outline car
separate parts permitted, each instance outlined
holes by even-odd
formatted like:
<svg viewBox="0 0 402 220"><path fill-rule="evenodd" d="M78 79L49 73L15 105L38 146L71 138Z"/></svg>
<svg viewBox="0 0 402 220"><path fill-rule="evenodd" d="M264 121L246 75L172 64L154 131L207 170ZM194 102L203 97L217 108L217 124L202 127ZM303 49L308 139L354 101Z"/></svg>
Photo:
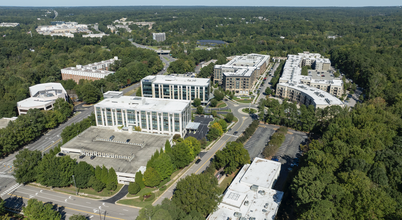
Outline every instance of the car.
<svg viewBox="0 0 402 220"><path fill-rule="evenodd" d="M195 163L195 164L199 164L201 161L201 159L197 159Z"/></svg>
<svg viewBox="0 0 402 220"><path fill-rule="evenodd" d="M274 158L273 156L271 160L276 161L278 162L279 160L275 155Z"/></svg>
<svg viewBox="0 0 402 220"><path fill-rule="evenodd" d="M127 143L130 142L130 139L127 139L126 141Z"/></svg>
<svg viewBox="0 0 402 220"><path fill-rule="evenodd" d="M233 133L234 135L238 134L238 131L236 131Z"/></svg>
<svg viewBox="0 0 402 220"><path fill-rule="evenodd" d="M65 154L60 152L56 155L61 156L65 156Z"/></svg>
<svg viewBox="0 0 402 220"><path fill-rule="evenodd" d="M93 155L89 158L92 160L97 156Z"/></svg>
<svg viewBox="0 0 402 220"><path fill-rule="evenodd" d="M289 166L288 171L292 171L292 168L290 167Z"/></svg>
<svg viewBox="0 0 402 220"><path fill-rule="evenodd" d="M79 159L83 159L85 156L86 155L81 155L80 154Z"/></svg>
<svg viewBox="0 0 402 220"><path fill-rule="evenodd" d="M232 129L231 128L227 131L231 131Z"/></svg>
<svg viewBox="0 0 402 220"><path fill-rule="evenodd" d="M110 140L113 140L115 137L113 134L110 138Z"/></svg>

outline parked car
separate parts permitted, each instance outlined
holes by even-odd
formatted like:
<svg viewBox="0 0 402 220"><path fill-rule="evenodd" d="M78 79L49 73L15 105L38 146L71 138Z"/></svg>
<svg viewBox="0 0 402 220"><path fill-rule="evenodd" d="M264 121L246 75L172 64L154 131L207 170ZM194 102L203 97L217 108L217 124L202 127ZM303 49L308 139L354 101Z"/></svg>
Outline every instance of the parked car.
<svg viewBox="0 0 402 220"><path fill-rule="evenodd" d="M92 160L96 157L96 155L95 157L94 155L89 158Z"/></svg>
<svg viewBox="0 0 402 220"><path fill-rule="evenodd" d="M130 142L130 139L127 139L126 141L127 143Z"/></svg>
<svg viewBox="0 0 402 220"><path fill-rule="evenodd" d="M115 137L113 134L110 138L110 140L113 140Z"/></svg>
<svg viewBox="0 0 402 220"><path fill-rule="evenodd" d="M271 160L279 162L278 161L280 160L278 158L274 156L274 158L273 156Z"/></svg>
<svg viewBox="0 0 402 220"><path fill-rule="evenodd" d="M61 156L65 156L65 154L60 152L56 155Z"/></svg>
<svg viewBox="0 0 402 220"><path fill-rule="evenodd" d="M80 154L79 159L83 159L85 156L86 155L81 155Z"/></svg>

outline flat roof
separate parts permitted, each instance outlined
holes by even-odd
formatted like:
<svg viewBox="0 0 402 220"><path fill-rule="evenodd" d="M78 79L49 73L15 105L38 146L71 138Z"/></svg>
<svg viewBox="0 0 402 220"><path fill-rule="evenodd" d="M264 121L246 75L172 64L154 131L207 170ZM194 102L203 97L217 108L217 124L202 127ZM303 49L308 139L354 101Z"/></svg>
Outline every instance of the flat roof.
<svg viewBox="0 0 402 220"><path fill-rule="evenodd" d="M125 159L101 157L96 157L92 160L87 156L81 159L78 158L80 154L71 154L71 157L77 159L77 161L84 161L94 166L98 165L100 166L105 165L109 170L112 166L116 172L131 173L135 173L142 166L146 166L147 162L155 152L156 150L160 150L165 144L166 140L171 139L173 135L151 134L150 133L136 132L129 133L128 131L117 132L110 128L104 127L98 127L92 126L62 146L62 150L67 149L80 150L89 152L93 151L112 154L135 156L131 161ZM113 134L116 137L112 141L108 141ZM127 139L130 139L129 143L134 143L132 144L127 144ZM144 146L134 145L135 144L144 144Z"/></svg>
<svg viewBox="0 0 402 220"><path fill-rule="evenodd" d="M201 124L202 123L196 122L189 122L186 127L186 129L195 130L199 129L198 128Z"/></svg>
<svg viewBox="0 0 402 220"><path fill-rule="evenodd" d="M154 76L148 76L142 79L143 82L151 81L156 84L160 84L179 85L191 85L204 86L208 86L211 79L207 78L203 78L183 77L178 76L162 75L156 75Z"/></svg>
<svg viewBox="0 0 402 220"><path fill-rule="evenodd" d="M181 113L191 102L187 100L174 100L170 99L150 98L131 96L123 96L118 98L111 98L103 100L95 105L95 107L110 108L133 109L141 111L170 112Z"/></svg>
<svg viewBox="0 0 402 220"><path fill-rule="evenodd" d="M103 69L98 69L97 67L101 65L109 65L114 63L118 58L116 55L115 57L111 59L93 63L85 65L76 65L76 67L71 67L63 68L62 71L63 73L63 70L70 70L75 71L86 72L91 73L92 72L100 74L108 75L114 73L114 71L111 71Z"/></svg>
<svg viewBox="0 0 402 220"><path fill-rule="evenodd" d="M61 83L43 83L41 84L37 84L33 86L29 87L30 95L33 96L38 92L40 91L51 90L61 90L65 93L67 93Z"/></svg>
<svg viewBox="0 0 402 220"><path fill-rule="evenodd" d="M269 55L253 54L247 54L249 55L241 56L237 56L233 59L229 61L226 65L229 66L246 66L259 68L263 63L268 61L270 57Z"/></svg>
<svg viewBox="0 0 402 220"><path fill-rule="evenodd" d="M260 158L255 158L251 165L249 164L244 165L226 191L222 199L222 202L218 205L218 209L207 217L207 220L216 220L239 219L244 217L245 219L254 218L257 220L270 219L274 219L280 204L283 196L283 192L271 189L271 185L267 184L275 180L279 174L280 170L280 164L281 163ZM270 171L277 172L276 175L271 175ZM254 190L250 189L255 185L259 186ZM265 172L261 172L262 169Z"/></svg>
<svg viewBox="0 0 402 220"><path fill-rule="evenodd" d="M16 117L8 118L4 118L4 117L0 119L0 129L5 128L6 128L9 122L12 121L16 120L18 118Z"/></svg>

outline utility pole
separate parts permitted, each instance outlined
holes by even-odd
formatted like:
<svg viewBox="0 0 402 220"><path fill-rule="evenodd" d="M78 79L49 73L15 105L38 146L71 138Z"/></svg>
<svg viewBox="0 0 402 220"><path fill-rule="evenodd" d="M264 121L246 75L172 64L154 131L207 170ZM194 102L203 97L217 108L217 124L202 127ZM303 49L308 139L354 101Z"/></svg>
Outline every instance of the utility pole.
<svg viewBox="0 0 402 220"><path fill-rule="evenodd" d="M75 180L74 175L72 175L74 183L76 190L76 195L78 195L78 189L77 189Z"/></svg>

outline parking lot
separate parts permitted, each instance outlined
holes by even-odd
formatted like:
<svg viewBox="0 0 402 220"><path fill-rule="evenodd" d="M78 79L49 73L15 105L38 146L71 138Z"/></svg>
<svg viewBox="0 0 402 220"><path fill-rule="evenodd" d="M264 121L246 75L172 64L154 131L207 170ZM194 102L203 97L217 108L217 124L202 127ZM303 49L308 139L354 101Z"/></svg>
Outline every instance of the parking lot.
<svg viewBox="0 0 402 220"><path fill-rule="evenodd" d="M194 122L196 122L201 123L198 129L195 133L193 132L188 132L185 137L190 137L188 136L194 137L199 140L203 139L207 135L208 131L208 126L209 122L213 121L213 118L210 118L210 115L207 115L203 116L196 116L194 120Z"/></svg>
<svg viewBox="0 0 402 220"><path fill-rule="evenodd" d="M289 131L285 138L284 142L278 150L275 156L282 165L280 175L278 180L273 189L283 191L283 187L287 177L288 173L297 162L297 157L300 156L301 151L299 146L307 141L307 137L305 133L301 132L294 131L289 129ZM255 157L259 157L264 158L261 154L264 148L267 144L271 136L279 126L273 125L260 125L254 134L250 139L244 146L248 151L252 160Z"/></svg>

